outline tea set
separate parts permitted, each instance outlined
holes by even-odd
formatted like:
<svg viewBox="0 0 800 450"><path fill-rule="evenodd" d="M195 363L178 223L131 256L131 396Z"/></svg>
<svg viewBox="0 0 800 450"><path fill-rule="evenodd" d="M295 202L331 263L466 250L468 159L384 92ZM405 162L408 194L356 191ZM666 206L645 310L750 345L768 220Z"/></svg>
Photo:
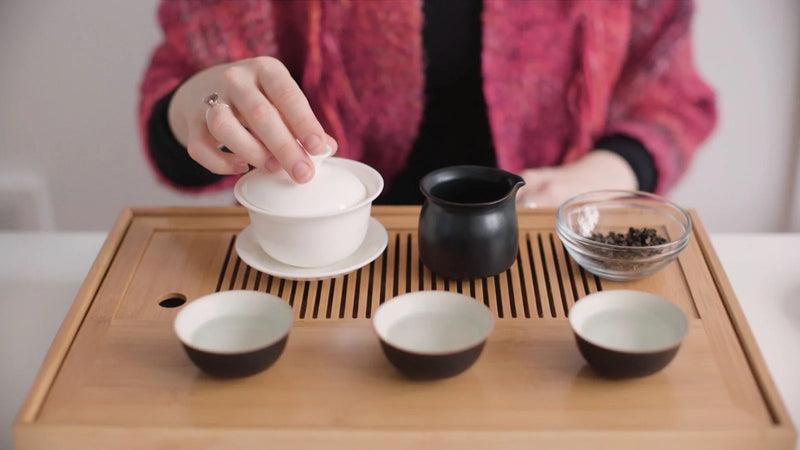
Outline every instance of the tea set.
<svg viewBox="0 0 800 450"><path fill-rule="evenodd" d="M317 175L307 184L296 184L283 172L251 171L237 181L233 195L247 209L250 223L237 237L236 250L243 262L265 273L289 279L320 279L344 274L368 264L383 253L389 240L385 227L370 215L372 203L384 188L380 173L362 162L330 156L330 152L313 158ZM450 279L481 278L501 274L514 264L518 253L516 193L526 182L519 176L496 168L477 166L452 166L433 171L420 180L420 189L426 198L420 211L418 232L419 260L435 274ZM485 305L461 293L428 290L399 295L381 304L373 313L373 328L387 359L409 379L433 379L455 376L475 364L494 326L494 315ZM608 290L582 297L570 310L568 320L581 355L599 374L609 377L637 377L658 372L674 358L688 329L688 320L682 310L663 297L635 290ZM292 308L283 300L266 292L224 291L198 298L184 306L175 319L174 328L190 359L204 372L217 377L251 376L270 367L283 353L293 321ZM602 229L602 219L637 201L637 212L651 211L649 219L668 217L678 238L665 243L666 252L651 247L660 268L685 247L691 225L686 212L662 198L635 191L595 192L591 202L580 196L565 203L557 212L559 238L577 248L567 250L585 258L587 233ZM595 226L586 227L586 218L595 217Z"/></svg>

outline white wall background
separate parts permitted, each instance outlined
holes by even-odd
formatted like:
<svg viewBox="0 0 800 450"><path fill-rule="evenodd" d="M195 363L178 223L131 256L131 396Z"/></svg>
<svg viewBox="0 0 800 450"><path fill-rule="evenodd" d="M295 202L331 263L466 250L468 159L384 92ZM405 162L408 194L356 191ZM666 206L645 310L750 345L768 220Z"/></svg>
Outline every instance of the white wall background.
<svg viewBox="0 0 800 450"><path fill-rule="evenodd" d="M695 27L695 54L700 71L717 91L720 122L714 134L699 153L687 176L670 195L681 204L696 207L705 225L712 231L800 231L800 160L798 156L800 139L800 27L800 2L796 0L698 0Z"/></svg>
<svg viewBox="0 0 800 450"><path fill-rule="evenodd" d="M22 174L30 186L38 175L45 184L54 212L54 225L57 229L108 230L124 206L233 204L233 196L227 193L199 198L187 196L157 184L141 149L136 119L138 85L149 54L161 37L155 19L157 0L0 0L0 180L10 173ZM9 214L13 206L7 204L0 212Z"/></svg>
<svg viewBox="0 0 800 450"><path fill-rule="evenodd" d="M136 107L138 83L147 58L160 36L155 20L156 0L1 0L0 5L0 228L52 228L68 230L107 230L124 206L231 204L232 196L226 193L198 198L181 194L157 184L141 152L136 127ZM721 122L713 137L704 146L691 170L671 196L682 205L697 208L709 231L800 231L800 191L797 124L800 124L800 3L796 0L699 0L695 26L697 63L720 97ZM19 204L41 206L19 215Z"/></svg>

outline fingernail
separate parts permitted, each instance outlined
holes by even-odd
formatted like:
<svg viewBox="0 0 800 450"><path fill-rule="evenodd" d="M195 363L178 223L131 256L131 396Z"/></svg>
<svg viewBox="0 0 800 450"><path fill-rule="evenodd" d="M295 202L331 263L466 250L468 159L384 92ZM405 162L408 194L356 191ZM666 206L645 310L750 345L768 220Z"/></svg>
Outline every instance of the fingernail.
<svg viewBox="0 0 800 450"><path fill-rule="evenodd" d="M299 161L293 166L292 171L293 176L297 182L305 182L311 177L312 169L309 163L305 161Z"/></svg>
<svg viewBox="0 0 800 450"><path fill-rule="evenodd" d="M322 141L316 134L312 134L303 139L302 144L306 151L310 151L314 149L320 145Z"/></svg>
<svg viewBox="0 0 800 450"><path fill-rule="evenodd" d="M338 142L334 139L329 137L329 138L326 139L327 143L327 146L331 148L333 153L335 153L338 149Z"/></svg>

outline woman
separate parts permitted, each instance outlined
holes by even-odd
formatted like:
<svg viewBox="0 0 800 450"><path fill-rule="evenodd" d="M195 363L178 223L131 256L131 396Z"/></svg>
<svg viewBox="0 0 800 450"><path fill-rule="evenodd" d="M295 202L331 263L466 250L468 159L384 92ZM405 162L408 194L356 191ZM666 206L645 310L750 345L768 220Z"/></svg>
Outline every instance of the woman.
<svg viewBox="0 0 800 450"><path fill-rule="evenodd" d="M556 205L576 193L601 188L639 189L665 193L685 171L697 146L710 134L716 119L714 96L693 67L690 28L693 2L664 0L599 2L591 0L521 2L515 1L315 1L163 2L158 14L166 39L155 51L141 86L140 124L151 161L163 180L179 188L198 191L226 187L251 166L287 171L299 184L314 176L307 153L318 154L331 145L340 156L361 160L382 172L388 186L379 201L387 203L420 203L417 180L431 169L456 164L494 165L522 175L528 183L517 196L525 204Z"/></svg>

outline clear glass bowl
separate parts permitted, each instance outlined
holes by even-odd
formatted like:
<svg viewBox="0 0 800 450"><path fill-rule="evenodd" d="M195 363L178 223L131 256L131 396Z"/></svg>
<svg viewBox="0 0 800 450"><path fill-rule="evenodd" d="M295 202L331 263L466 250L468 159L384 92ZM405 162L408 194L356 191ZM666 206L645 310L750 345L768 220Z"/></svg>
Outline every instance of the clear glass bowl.
<svg viewBox="0 0 800 450"><path fill-rule="evenodd" d="M630 281L650 276L671 262L688 244L692 228L690 215L678 205L660 196L639 191L608 190L584 193L569 199L558 208L556 218L556 231L571 257L584 269L602 278L617 281ZM637 229L648 228L652 229L667 242L658 245L634 246L607 243L596 240L598 234L606 237L610 231L626 235L631 227Z"/></svg>

